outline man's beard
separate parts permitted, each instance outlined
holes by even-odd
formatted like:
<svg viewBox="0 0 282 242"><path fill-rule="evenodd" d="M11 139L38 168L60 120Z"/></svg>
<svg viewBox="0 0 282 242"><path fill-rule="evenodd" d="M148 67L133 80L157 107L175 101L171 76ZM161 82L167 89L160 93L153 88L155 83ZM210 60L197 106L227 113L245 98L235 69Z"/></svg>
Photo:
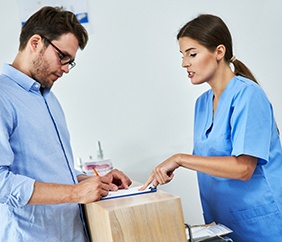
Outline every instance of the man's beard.
<svg viewBox="0 0 282 242"><path fill-rule="evenodd" d="M43 53L44 51L42 50L37 58L33 60L32 65L33 65L31 73L31 77L35 80L41 84L41 88L51 88L53 84L53 82L48 81L47 78L49 70L50 65L47 62L43 57Z"/></svg>

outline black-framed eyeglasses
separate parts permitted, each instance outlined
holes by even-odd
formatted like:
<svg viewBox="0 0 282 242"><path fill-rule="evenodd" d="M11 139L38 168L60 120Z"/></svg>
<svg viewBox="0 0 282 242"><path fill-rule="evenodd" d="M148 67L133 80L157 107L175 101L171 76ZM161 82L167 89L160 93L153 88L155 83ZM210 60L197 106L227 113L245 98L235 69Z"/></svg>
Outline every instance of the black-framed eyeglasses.
<svg viewBox="0 0 282 242"><path fill-rule="evenodd" d="M74 66L75 68L76 63L74 61L70 56L65 54L57 47L47 38L43 36L40 36L44 39L58 52L58 55L60 62L61 65L69 65L69 70L71 70Z"/></svg>

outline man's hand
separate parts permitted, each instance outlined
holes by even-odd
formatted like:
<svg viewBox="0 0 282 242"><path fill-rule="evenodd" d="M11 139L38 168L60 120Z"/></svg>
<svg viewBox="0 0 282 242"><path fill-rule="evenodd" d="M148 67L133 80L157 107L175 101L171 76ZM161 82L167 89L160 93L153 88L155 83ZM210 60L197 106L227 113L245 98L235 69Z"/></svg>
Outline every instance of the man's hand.
<svg viewBox="0 0 282 242"><path fill-rule="evenodd" d="M31 204L49 204L72 203L76 203L85 204L97 201L103 197L108 195L109 191L114 191L120 189L126 189L130 186L132 182L125 174L118 170L115 169L103 176L93 176L79 175L78 177L79 183L74 185L68 184L63 184L36 182L34 184L34 190L32 195L28 203Z"/></svg>
<svg viewBox="0 0 282 242"><path fill-rule="evenodd" d="M83 180L77 184L73 187L72 199L75 199L77 203L85 204L88 203L100 200L101 198L102 197L107 196L110 189L111 191L112 187L111 180L109 177L103 176L89 176L88 178Z"/></svg>
<svg viewBox="0 0 282 242"><path fill-rule="evenodd" d="M122 172L116 169L113 170L104 176L107 177L110 179L110 183L111 189L109 190L115 191L119 189L128 189L128 188L132 183L132 181Z"/></svg>

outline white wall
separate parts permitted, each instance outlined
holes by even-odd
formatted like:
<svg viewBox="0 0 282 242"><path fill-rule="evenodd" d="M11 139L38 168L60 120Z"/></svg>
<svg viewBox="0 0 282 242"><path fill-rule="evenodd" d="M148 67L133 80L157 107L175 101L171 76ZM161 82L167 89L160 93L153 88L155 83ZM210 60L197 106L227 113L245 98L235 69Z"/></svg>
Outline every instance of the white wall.
<svg viewBox="0 0 282 242"><path fill-rule="evenodd" d="M86 160L88 156L96 154L96 141L100 139L105 155L111 158L115 166L125 172L134 180L144 182L151 171L156 165L174 153L181 152L191 153L192 149L193 111L195 99L209 86L192 86L186 76L186 72L181 67L181 57L175 36L182 25L200 13L211 13L221 16L227 24L233 36L234 46L234 54L252 70L273 103L278 125L282 130L281 92L282 88L281 73L282 42L281 15L282 2L278 0L239 0L235 1L227 0L199 1L185 0L118 0L105 0L101 1L88 1L92 30L89 43L85 50L77 53L77 65L71 72L56 83L53 89L64 108L72 140L74 156ZM202 218L196 176L193 171L178 169L174 181L159 188L181 196L186 223L202 223ZM4 1L0 0L1 31L0 46L0 69L5 61L11 63L17 52L20 29L20 20L17 0Z"/></svg>

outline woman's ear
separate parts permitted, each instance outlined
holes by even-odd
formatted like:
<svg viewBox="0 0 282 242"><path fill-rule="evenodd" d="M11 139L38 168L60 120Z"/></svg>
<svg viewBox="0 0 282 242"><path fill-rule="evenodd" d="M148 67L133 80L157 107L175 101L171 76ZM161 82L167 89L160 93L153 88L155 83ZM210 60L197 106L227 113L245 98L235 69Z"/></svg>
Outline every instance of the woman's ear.
<svg viewBox="0 0 282 242"><path fill-rule="evenodd" d="M215 51L217 61L219 61L224 58L226 50L225 46L221 44L222 45L218 45Z"/></svg>

